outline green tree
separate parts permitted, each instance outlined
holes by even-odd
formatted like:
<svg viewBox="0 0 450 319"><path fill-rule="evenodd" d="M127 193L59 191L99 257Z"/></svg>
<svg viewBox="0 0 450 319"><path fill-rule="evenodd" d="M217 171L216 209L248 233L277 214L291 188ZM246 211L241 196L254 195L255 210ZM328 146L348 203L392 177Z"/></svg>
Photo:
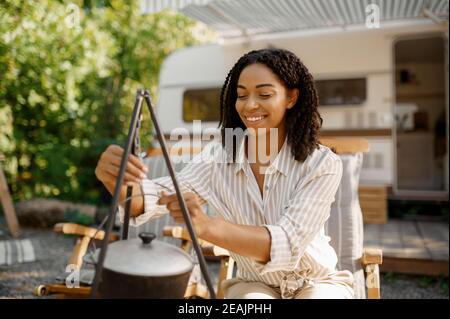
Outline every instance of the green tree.
<svg viewBox="0 0 450 319"><path fill-rule="evenodd" d="M94 20L81 19L82 23L75 27L67 23L66 5L53 1L27 2L7 0L3 5L0 12L1 25L0 56L1 73L0 86L0 108L12 118L13 132L1 132L11 141L5 151L9 159L8 169L12 190L16 198L29 198L35 196L54 196L69 197L72 191L76 193L80 186L76 173L77 163L74 155L89 143L88 137L89 127L86 123L86 118L91 111L92 104L85 100L80 88L88 79L107 77L113 64L109 56L114 49L114 42L108 34L98 29Z"/></svg>
<svg viewBox="0 0 450 319"><path fill-rule="evenodd" d="M29 1L5 0L0 7L0 151L7 156L6 171L11 186L14 199L28 199L34 197L53 197L77 201L94 202L98 200L100 186L94 175L95 164L101 151L110 143L123 143L129 125L136 89L145 86L156 92L158 76L161 64L165 57L174 50L197 43L192 31L196 26L194 22L181 15L167 11L151 15L143 15L139 13L138 1L115 0L104 2L99 7L94 0L88 3L76 2L80 9L78 19L70 20L73 14L67 1ZM149 121L145 121L144 131L150 132Z"/></svg>

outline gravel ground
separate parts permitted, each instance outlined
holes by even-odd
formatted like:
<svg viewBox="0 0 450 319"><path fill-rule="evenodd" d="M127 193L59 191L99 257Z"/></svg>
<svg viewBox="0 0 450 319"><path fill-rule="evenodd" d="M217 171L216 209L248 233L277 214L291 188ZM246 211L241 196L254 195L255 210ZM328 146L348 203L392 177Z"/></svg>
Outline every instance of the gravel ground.
<svg viewBox="0 0 450 319"><path fill-rule="evenodd" d="M74 239L57 234L47 229L22 229L22 233L21 238L28 238L32 240L34 244L38 258L37 262L18 264L11 266L0 266L0 298L38 298L33 295L33 288L40 284L55 282L56 276L64 276L64 270L69 256L74 244ZM382 295L382 299L448 299L448 278L434 278L422 276L410 276L394 274L383 274L381 279ZM207 262L211 273L217 274L219 266L218 262ZM5 228L0 228L0 240L8 239ZM214 276L213 281L215 283L218 277Z"/></svg>
<svg viewBox="0 0 450 319"><path fill-rule="evenodd" d="M448 277L444 277L416 276L387 273L388 274L382 274L381 279L381 295L382 299L449 299L448 286Z"/></svg>
<svg viewBox="0 0 450 319"><path fill-rule="evenodd" d="M37 258L36 262L18 264L7 266L4 265L0 266L0 298L35 298L33 291L34 287L41 284L55 282L55 277L63 275L70 253L74 245L74 239L69 237L63 236L46 229L22 229L20 238L27 238L31 240L33 244ZM0 240L8 239L4 231L0 235Z"/></svg>

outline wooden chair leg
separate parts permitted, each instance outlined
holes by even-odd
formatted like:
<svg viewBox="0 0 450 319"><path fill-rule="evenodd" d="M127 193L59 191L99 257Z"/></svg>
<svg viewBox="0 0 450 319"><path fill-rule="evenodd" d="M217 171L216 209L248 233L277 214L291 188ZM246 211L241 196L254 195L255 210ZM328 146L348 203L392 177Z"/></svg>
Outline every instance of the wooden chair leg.
<svg viewBox="0 0 450 319"><path fill-rule="evenodd" d="M223 299L224 297L224 293L222 287L222 283L224 280L232 278L233 274L234 266L234 259L228 256L222 256L221 261L219 276L217 292L217 298L219 299Z"/></svg>
<svg viewBox="0 0 450 319"><path fill-rule="evenodd" d="M380 280L379 265L381 265L383 260L382 255L382 251L379 249L369 249L365 248L362 255L361 262L365 270L366 279L367 295L368 299L381 299L380 286Z"/></svg>
<svg viewBox="0 0 450 319"><path fill-rule="evenodd" d="M87 251L91 238L87 236L85 236L81 238L77 238L77 241L75 246L69 259L69 264L72 265L76 265L77 268L80 269L83 263L83 258L85 255Z"/></svg>
<svg viewBox="0 0 450 319"><path fill-rule="evenodd" d="M380 289L380 284L379 265L377 264L370 264L366 266L366 277L367 295L368 299L379 299L381 298Z"/></svg>

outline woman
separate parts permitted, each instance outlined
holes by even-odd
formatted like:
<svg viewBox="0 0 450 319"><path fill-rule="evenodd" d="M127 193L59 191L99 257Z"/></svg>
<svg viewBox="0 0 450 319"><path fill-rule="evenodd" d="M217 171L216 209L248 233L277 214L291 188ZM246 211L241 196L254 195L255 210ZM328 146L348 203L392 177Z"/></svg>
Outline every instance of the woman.
<svg viewBox="0 0 450 319"><path fill-rule="evenodd" d="M324 232L324 227L342 175L342 162L330 149L318 144L318 134L322 120L318 112L318 99L311 74L298 58L291 52L279 49L263 49L249 52L240 58L230 71L223 86L220 99L222 143L206 148L199 156L200 160L193 160L178 175L181 184L188 189L184 196L198 237L229 250L238 267L237 277L223 283L225 298L353 298L353 278L350 271L336 271L337 257ZM176 222L183 223L182 213L175 194L164 193L165 186L171 188L170 178L166 177L152 181L147 179L145 165L134 156L128 162L125 182L142 187L133 187L137 200L133 201L131 212L133 218L130 224L138 225L169 212ZM112 194L123 149L111 145L101 156L95 173ZM221 216L209 217L201 208L206 200ZM228 143L232 139L228 133L234 129L244 131L237 143ZM124 185L120 199L125 199L126 190ZM219 160L224 158L233 160L229 163Z"/></svg>

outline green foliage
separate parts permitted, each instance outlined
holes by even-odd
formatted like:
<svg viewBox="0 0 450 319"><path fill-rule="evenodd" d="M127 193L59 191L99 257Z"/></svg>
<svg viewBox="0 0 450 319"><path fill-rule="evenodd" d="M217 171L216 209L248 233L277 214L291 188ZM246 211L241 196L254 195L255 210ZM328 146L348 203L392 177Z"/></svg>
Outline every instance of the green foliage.
<svg viewBox="0 0 450 319"><path fill-rule="evenodd" d="M92 225L94 222L94 217L83 214L78 210L76 209L66 209L64 213L64 218L65 222L69 222L88 226Z"/></svg>
<svg viewBox="0 0 450 319"><path fill-rule="evenodd" d="M439 277L439 285L442 292L448 296L449 294L449 277L444 274L440 274Z"/></svg>
<svg viewBox="0 0 450 319"><path fill-rule="evenodd" d="M420 276L418 279L418 283L421 288L427 288L431 287L434 281L435 281L433 277L427 276Z"/></svg>
<svg viewBox="0 0 450 319"><path fill-rule="evenodd" d="M99 196L100 183L95 178L94 171L98 157L107 145L112 143L123 144L130 120L136 89L140 87L148 87L155 93L161 63L168 54L179 48L197 43L192 31L196 24L184 16L167 11L151 15L140 15L138 1L114 0L103 2L102 7L95 7L95 1L78 2L79 14L75 20L68 1L31 1L5 0L0 7L0 128L0 152L6 154L5 168L14 199L29 199L35 197L53 197L70 200L96 203ZM150 134L148 115L144 112L144 124L142 131ZM148 137L142 141L148 145L150 141Z"/></svg>
<svg viewBox="0 0 450 319"><path fill-rule="evenodd" d="M383 275L384 281L385 279L387 283L392 284L396 283L398 279L398 275L392 272L388 272L384 274Z"/></svg>
<svg viewBox="0 0 450 319"><path fill-rule="evenodd" d="M418 279L418 283L419 287L423 288L438 287L441 291L444 294L448 296L448 286L449 280L448 276L443 273L436 277L434 276L420 276Z"/></svg>

